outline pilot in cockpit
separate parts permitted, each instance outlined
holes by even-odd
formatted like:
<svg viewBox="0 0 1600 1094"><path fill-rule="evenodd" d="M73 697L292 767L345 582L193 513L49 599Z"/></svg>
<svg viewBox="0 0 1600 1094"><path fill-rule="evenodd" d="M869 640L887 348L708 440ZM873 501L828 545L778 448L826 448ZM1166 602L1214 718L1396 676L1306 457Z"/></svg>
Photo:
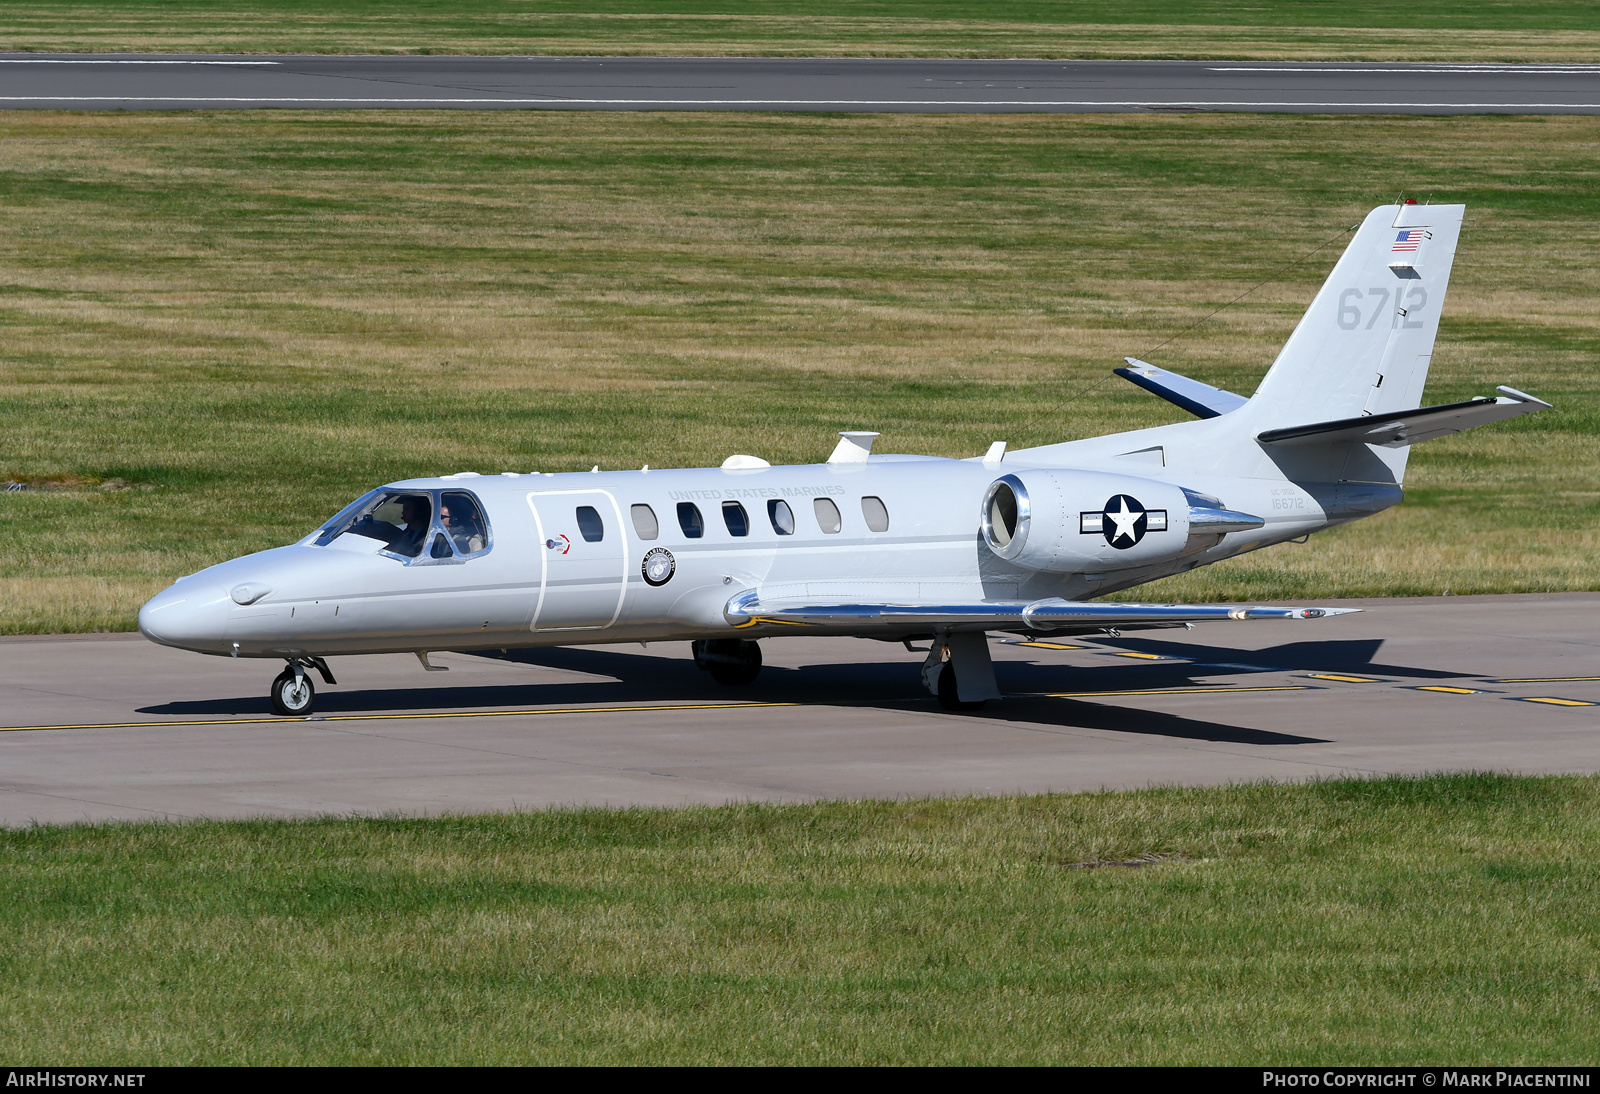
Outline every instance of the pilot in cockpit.
<svg viewBox="0 0 1600 1094"><path fill-rule="evenodd" d="M457 550L463 554L472 554L482 550L484 545L482 529L474 519L473 507L467 506L465 511L453 516L449 502L442 502L440 510L441 522L455 544Z"/></svg>
<svg viewBox="0 0 1600 1094"><path fill-rule="evenodd" d="M402 515L404 527L391 543L390 550L414 558L421 553L424 539L430 527L431 509L427 496L407 495L402 500Z"/></svg>

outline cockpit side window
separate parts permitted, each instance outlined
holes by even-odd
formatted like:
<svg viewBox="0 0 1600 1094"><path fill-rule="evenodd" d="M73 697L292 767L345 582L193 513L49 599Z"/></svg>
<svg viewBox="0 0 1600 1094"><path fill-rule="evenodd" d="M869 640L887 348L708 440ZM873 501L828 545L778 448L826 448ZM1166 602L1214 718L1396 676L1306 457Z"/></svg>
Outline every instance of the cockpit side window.
<svg viewBox="0 0 1600 1094"><path fill-rule="evenodd" d="M448 536L456 554L463 556L471 556L483 551L490 545L487 525L478 502L471 494L457 491L447 491L440 496L440 523Z"/></svg>

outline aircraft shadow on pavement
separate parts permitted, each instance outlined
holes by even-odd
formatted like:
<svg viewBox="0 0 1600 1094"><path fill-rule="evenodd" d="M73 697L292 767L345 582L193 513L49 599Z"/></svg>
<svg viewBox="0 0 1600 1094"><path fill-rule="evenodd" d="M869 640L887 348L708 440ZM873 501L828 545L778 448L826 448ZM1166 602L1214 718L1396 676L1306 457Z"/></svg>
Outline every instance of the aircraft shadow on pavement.
<svg viewBox="0 0 1600 1094"><path fill-rule="evenodd" d="M1204 676L1211 677L1229 672L1270 671L1349 672L1417 679L1455 679L1480 677L1482 673L1463 673L1374 662L1384 639L1297 642L1258 650L1241 650L1235 648L1141 638L1100 639L1105 644L1138 652L1191 659L1196 669L1204 668Z"/></svg>
<svg viewBox="0 0 1600 1094"><path fill-rule="evenodd" d="M1041 726L1110 731L1214 742L1256 745L1296 745L1333 743L1326 739L1205 721L1161 712L1146 711L1077 700L1030 696L1009 697L1002 703L975 713L979 718Z"/></svg>
<svg viewBox="0 0 1600 1094"><path fill-rule="evenodd" d="M318 695L318 711L324 715L647 703L750 702L877 706L892 709L939 709L920 685L920 660L910 655L903 661L812 665L796 669L767 665L757 683L747 687L721 687L684 657L592 647L559 647L478 654L513 665L581 672L607 679L355 690L324 688ZM996 661L998 681L1009 698L972 715L981 719L1066 728L1109 730L1197 740L1263 745L1325 743L1322 739L1040 694L1053 691L1141 692L1150 689L1212 685L1266 671L1342 671L1425 679L1452 678L1473 675L1375 662L1383 640L1300 642L1257 650L1129 638L1100 641L1103 646L1188 659L1184 661L1116 661L1086 666L1007 660ZM247 716L271 712L265 696L246 696L140 707L142 715Z"/></svg>

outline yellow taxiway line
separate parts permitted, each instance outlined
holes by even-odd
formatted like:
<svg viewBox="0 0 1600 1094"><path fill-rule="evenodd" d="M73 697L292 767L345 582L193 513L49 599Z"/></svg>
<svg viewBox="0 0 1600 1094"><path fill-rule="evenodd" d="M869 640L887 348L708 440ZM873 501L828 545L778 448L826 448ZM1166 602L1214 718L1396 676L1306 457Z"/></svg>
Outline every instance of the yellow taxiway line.
<svg viewBox="0 0 1600 1094"><path fill-rule="evenodd" d="M1490 680L1486 682L1504 684L1527 683L1551 683L1600 681L1600 676L1567 676L1563 677L1510 678Z"/></svg>
<svg viewBox="0 0 1600 1094"><path fill-rule="evenodd" d="M1069 693L1041 693L1041 697L1062 698L1180 695L1193 694L1213 694L1298 691L1303 690L1317 690L1311 685L1279 685L1244 687L1226 686L1077 692Z"/></svg>
<svg viewBox="0 0 1600 1094"><path fill-rule="evenodd" d="M271 724L314 724L318 723L596 714L659 713L682 711L721 710L796 707L806 705L798 702L731 702L725 703L678 704L502 710L325 715L298 717L269 716L237 718L0 726L0 733L38 731L176 727ZM1032 697L1059 698L1124 697L1172 695L1278 692L1316 690L1307 684L1247 687L1228 686L1051 693L1033 693ZM1024 693L1016 698L1031 697Z"/></svg>

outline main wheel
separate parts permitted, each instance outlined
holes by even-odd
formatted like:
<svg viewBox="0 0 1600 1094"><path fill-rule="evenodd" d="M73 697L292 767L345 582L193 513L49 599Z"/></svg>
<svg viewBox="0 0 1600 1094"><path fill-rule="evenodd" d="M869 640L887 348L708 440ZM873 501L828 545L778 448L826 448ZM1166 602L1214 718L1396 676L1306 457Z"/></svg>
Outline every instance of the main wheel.
<svg viewBox="0 0 1600 1094"><path fill-rule="evenodd" d="M957 712L978 710L984 706L986 701L963 702L959 698L953 663L947 662L942 666L938 679L938 700L944 709Z"/></svg>
<svg viewBox="0 0 1600 1094"><path fill-rule="evenodd" d="M718 640L706 642L697 648L697 662L710 673L714 680L726 686L739 686L748 685L756 679L762 669L762 657L759 644L755 642L736 640Z"/></svg>
<svg viewBox="0 0 1600 1094"><path fill-rule="evenodd" d="M309 674L297 674L291 669L286 670L273 681L270 696L273 707L282 716L298 716L308 714L313 707L315 691Z"/></svg>

